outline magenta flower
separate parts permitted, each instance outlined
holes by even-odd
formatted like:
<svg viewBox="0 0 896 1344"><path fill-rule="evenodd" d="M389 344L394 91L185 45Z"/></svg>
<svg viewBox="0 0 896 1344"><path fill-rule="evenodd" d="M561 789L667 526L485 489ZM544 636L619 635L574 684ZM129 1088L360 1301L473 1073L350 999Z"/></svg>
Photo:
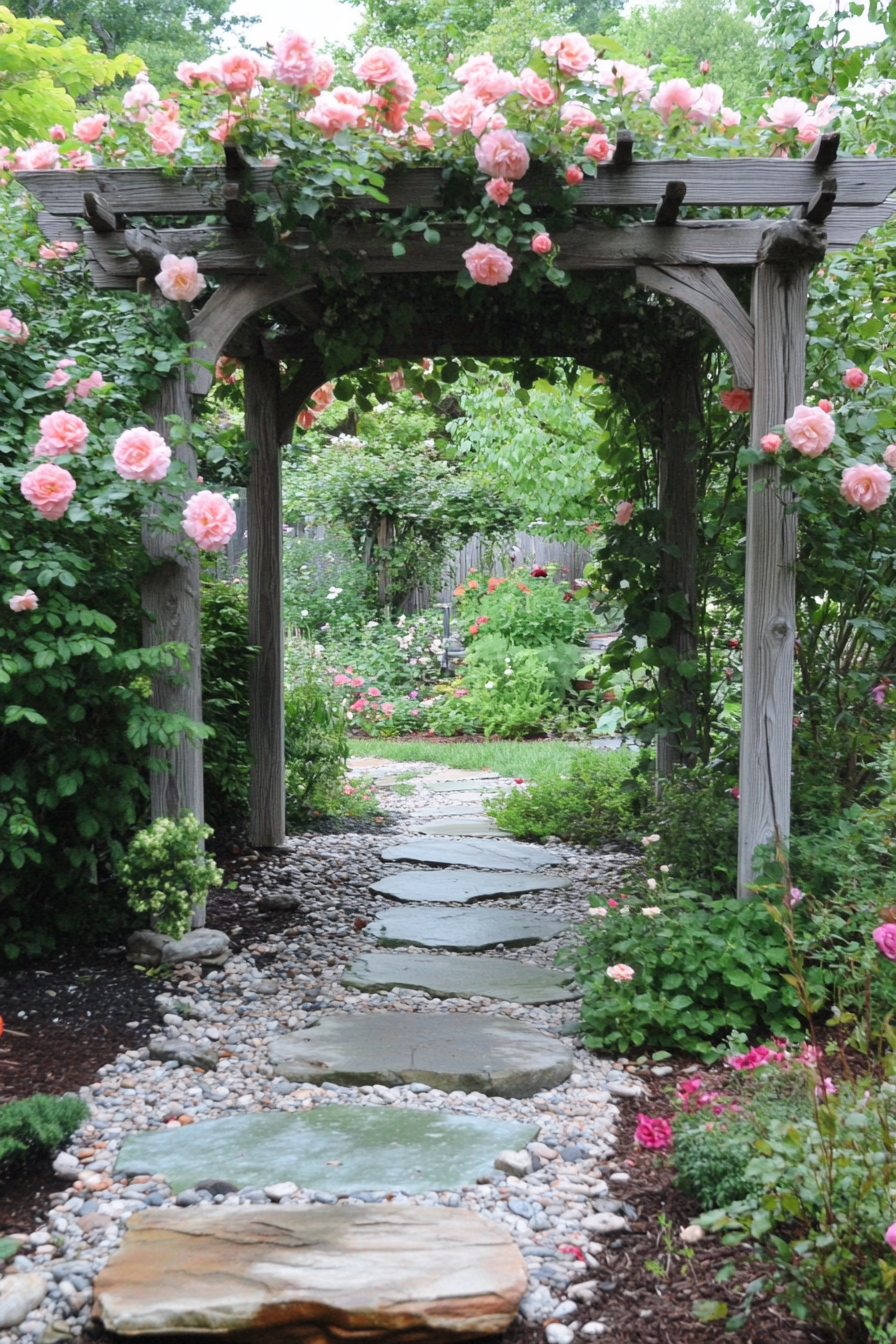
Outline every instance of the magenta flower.
<svg viewBox="0 0 896 1344"><path fill-rule="evenodd" d="M896 961L896 923L884 923L873 930L872 936L880 952L889 960Z"/></svg>
<svg viewBox="0 0 896 1344"><path fill-rule="evenodd" d="M884 1239L891 1250L896 1252L896 1223L894 1223L889 1226L884 1235Z"/></svg>
<svg viewBox="0 0 896 1344"><path fill-rule="evenodd" d="M635 1142L645 1148L657 1150L670 1146L672 1142L672 1127L668 1120L660 1117L654 1118L638 1113L638 1121L634 1136Z"/></svg>

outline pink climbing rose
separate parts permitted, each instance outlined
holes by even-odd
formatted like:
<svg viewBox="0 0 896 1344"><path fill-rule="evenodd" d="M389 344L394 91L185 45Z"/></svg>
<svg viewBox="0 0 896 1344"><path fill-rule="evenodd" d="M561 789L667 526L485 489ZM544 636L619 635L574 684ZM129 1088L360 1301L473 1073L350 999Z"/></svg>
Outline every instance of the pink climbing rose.
<svg viewBox="0 0 896 1344"><path fill-rule="evenodd" d="M590 136L585 145L584 150L585 155L597 162L605 162L612 158L614 151L605 132L600 132Z"/></svg>
<svg viewBox="0 0 896 1344"><path fill-rule="evenodd" d="M759 119L759 126L770 126L779 131L796 128L808 110L808 105L800 99L793 97L780 97L767 110L767 121L764 117Z"/></svg>
<svg viewBox="0 0 896 1344"><path fill-rule="evenodd" d="M552 84L547 80L540 77L531 69L527 67L522 71L518 81L519 91L526 100L538 107L548 107L556 100L556 92Z"/></svg>
<svg viewBox="0 0 896 1344"><path fill-rule="evenodd" d="M474 74L467 83L466 91L481 102L485 104L491 104L517 90L519 81L510 71L497 69L490 71L481 71Z"/></svg>
<svg viewBox="0 0 896 1344"><path fill-rule="evenodd" d="M546 255L552 250L553 244L549 234L547 233L539 233L534 236L531 241L531 250L538 255Z"/></svg>
<svg viewBox="0 0 896 1344"><path fill-rule="evenodd" d="M274 57L273 76L279 82L288 86L301 88L315 82L314 77L317 58L313 41L294 31L288 31L281 36L274 47Z"/></svg>
<svg viewBox="0 0 896 1344"><path fill-rule="evenodd" d="M637 1124L634 1135L635 1142L644 1148L657 1150L670 1146L672 1142L672 1126L667 1119L660 1117L653 1118L638 1112L637 1119Z"/></svg>
<svg viewBox="0 0 896 1344"><path fill-rule="evenodd" d="M552 37L540 45L547 56L556 58L560 72L565 75L572 76L583 73L595 59L595 53L589 42L579 33L569 33L564 35Z"/></svg>
<svg viewBox="0 0 896 1344"><path fill-rule="evenodd" d="M15 613L34 610L39 606L39 601L37 596L32 589L27 589L24 593L15 595L10 598L8 604L11 610Z"/></svg>
<svg viewBox="0 0 896 1344"><path fill-rule="evenodd" d="M44 416L39 423L41 436L33 451L36 456L55 456L81 452L89 435L89 428L81 418L68 412L60 410Z"/></svg>
<svg viewBox="0 0 896 1344"><path fill-rule="evenodd" d="M166 477L171 461L171 449L162 436L156 432L145 427L136 427L122 433L117 440L113 450L113 459L116 471L123 479L147 482L158 482Z"/></svg>
<svg viewBox="0 0 896 1344"><path fill-rule="evenodd" d="M263 70L262 62L252 53L237 49L218 58L218 65L220 81L229 93L237 96L249 94Z"/></svg>
<svg viewBox="0 0 896 1344"><path fill-rule="evenodd" d="M57 520L65 514L76 490L76 480L67 470L52 463L43 463L33 470L25 474L20 483L21 493L40 513L46 520Z"/></svg>
<svg viewBox="0 0 896 1344"><path fill-rule="evenodd" d="M221 551L236 531L237 522L234 510L223 495L203 489L190 498L183 512L183 529L202 551Z"/></svg>
<svg viewBox="0 0 896 1344"><path fill-rule="evenodd" d="M475 148L475 156L480 169L493 178L502 178L514 181L521 179L529 168L529 154L525 145L512 130L503 129L491 131L484 135Z"/></svg>
<svg viewBox="0 0 896 1344"><path fill-rule="evenodd" d="M127 90L122 99L122 105L129 119L136 122L145 123L149 116L149 108L159 103L160 96L156 88L150 83L146 72L139 72L131 89ZM177 77L186 83L190 82L184 79L179 65L177 72Z"/></svg>
<svg viewBox="0 0 896 1344"><path fill-rule="evenodd" d="M892 1223L887 1229L884 1235L884 1239L889 1248L896 1253L896 1223Z"/></svg>
<svg viewBox="0 0 896 1344"><path fill-rule="evenodd" d="M560 110L560 114L564 132L570 132L578 129L591 127L596 125L603 129L603 125L591 108L579 101L572 101L563 105Z"/></svg>
<svg viewBox="0 0 896 1344"><path fill-rule="evenodd" d="M24 322L14 316L9 308L0 309L0 343L17 344L24 344L29 338L29 328Z"/></svg>
<svg viewBox="0 0 896 1344"><path fill-rule="evenodd" d="M16 167L20 169L44 171L58 168L60 155L56 145L49 141L38 141L27 150L16 150Z"/></svg>
<svg viewBox="0 0 896 1344"><path fill-rule="evenodd" d="M186 134L185 130L163 110L153 114L145 125L150 138L151 149L156 155L171 155L181 146Z"/></svg>
<svg viewBox="0 0 896 1344"><path fill-rule="evenodd" d="M781 445L782 440L780 435L773 433L768 433L760 438L760 447L764 452L772 454L777 453Z"/></svg>
<svg viewBox="0 0 896 1344"><path fill-rule="evenodd" d="M510 279L513 269L513 264L509 255L501 249L491 243L477 243L462 254L467 270L475 282L490 286L506 283Z"/></svg>
<svg viewBox="0 0 896 1344"><path fill-rule="evenodd" d="M579 185L583 181L584 175L583 171L577 164L572 164L565 169L565 179L567 184L571 186Z"/></svg>
<svg viewBox="0 0 896 1344"><path fill-rule="evenodd" d="M896 468L896 444L890 444L885 448L883 455L883 459L887 466L891 468Z"/></svg>
<svg viewBox="0 0 896 1344"><path fill-rule="evenodd" d="M683 113L688 113L701 97L701 90L692 87L687 79L677 78L660 83L656 93L650 101L650 106L667 124L674 108L679 108Z"/></svg>
<svg viewBox="0 0 896 1344"><path fill-rule="evenodd" d="M92 391L101 389L105 384L102 373L95 369L89 376L80 379L76 382L74 390L68 393L66 400L69 401L75 397L82 399L86 399Z"/></svg>
<svg viewBox="0 0 896 1344"><path fill-rule="evenodd" d="M72 136L85 144L90 144L99 140L103 134L109 122L109 116L104 114L96 114L81 119L75 122L72 131Z"/></svg>
<svg viewBox="0 0 896 1344"><path fill-rule="evenodd" d="M631 519L634 507L632 501L621 501L617 506L616 512L614 518L614 523L618 525L626 525Z"/></svg>
<svg viewBox="0 0 896 1344"><path fill-rule="evenodd" d="M872 937L878 949L888 960L896 961L896 923L884 923L873 930Z"/></svg>
<svg viewBox="0 0 896 1344"><path fill-rule="evenodd" d="M629 965L622 963L617 963L607 968L606 975L617 983L631 981L634 976L634 969ZM612 902L607 903L612 905Z"/></svg>
<svg viewBox="0 0 896 1344"><path fill-rule="evenodd" d="M736 387L723 391L720 395L720 400L723 407L733 414L745 413L750 411L752 402L752 394L750 390Z"/></svg>
<svg viewBox="0 0 896 1344"><path fill-rule="evenodd" d="M865 386L868 381L868 375L863 372L860 368L854 366L847 369L842 376L842 382L845 387L852 390L857 390Z"/></svg>
<svg viewBox="0 0 896 1344"><path fill-rule="evenodd" d="M312 89L320 92L327 88L331 82L335 73L335 64L332 58L325 53L316 58L312 78Z"/></svg>
<svg viewBox="0 0 896 1344"><path fill-rule="evenodd" d="M340 98L340 88L320 93L309 111L305 114L306 120L317 128L325 138L331 139L342 130L357 127L364 114L365 107L358 103Z"/></svg>
<svg viewBox="0 0 896 1344"><path fill-rule="evenodd" d="M314 391L311 395L310 400L318 413L322 413L332 405L335 399L335 394L333 382L326 382Z"/></svg>
<svg viewBox="0 0 896 1344"><path fill-rule="evenodd" d="M860 507L866 511L872 511L881 507L886 501L890 492L892 477L886 469L878 464L856 464L843 470L840 486L840 493L850 504Z"/></svg>
<svg viewBox="0 0 896 1344"><path fill-rule="evenodd" d="M499 206L504 206L513 194L514 188L513 183L501 177L490 179L485 188L485 194L495 203Z"/></svg>
<svg viewBox="0 0 896 1344"><path fill-rule="evenodd" d="M819 457L830 445L833 440L835 432L834 422L830 414L819 407L812 407L802 404L795 407L793 413L785 422L784 429L788 442L798 451L808 457Z"/></svg>
<svg viewBox="0 0 896 1344"><path fill-rule="evenodd" d="M205 278L198 270L198 261L193 257L179 257L170 253L162 257L159 272L155 278L160 291L165 298L174 301L192 302L206 286Z"/></svg>
<svg viewBox="0 0 896 1344"><path fill-rule="evenodd" d="M380 86L392 83L399 77L404 63L399 53L394 48L373 46L356 61L352 71L365 83Z"/></svg>

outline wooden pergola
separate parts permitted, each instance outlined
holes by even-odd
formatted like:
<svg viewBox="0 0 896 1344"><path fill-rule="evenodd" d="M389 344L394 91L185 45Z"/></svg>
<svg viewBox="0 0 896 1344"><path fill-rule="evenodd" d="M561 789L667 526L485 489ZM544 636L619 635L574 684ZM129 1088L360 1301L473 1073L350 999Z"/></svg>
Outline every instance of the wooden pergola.
<svg viewBox="0 0 896 1344"><path fill-rule="evenodd" d="M224 164L170 177L158 169L93 169L80 172L18 172L17 179L41 201L40 227L47 238L83 242L97 288L150 288L163 254L192 255L218 286L199 310L186 313L197 359L190 373L171 377L151 411L161 433L169 414L191 419L191 396L203 397L213 385L211 367L221 354L238 355L244 361L246 434L254 446L248 492L249 639L259 649L250 682L251 840L263 848L285 839L283 704L282 543L280 447L291 440L296 412L327 374L312 336L325 317L314 291L320 276L338 277L346 255L368 275L455 274L471 238L454 224L440 225L437 245L411 233L399 258L374 223L353 218L358 212L400 211L411 205L438 212L442 180L439 169L410 169L387 182L388 206L369 198L349 197L326 247L299 231L290 238L296 261L291 272L267 272L264 247L253 227L252 192L276 193L271 170L248 165L236 147L226 146ZM730 356L736 386L752 389L751 443L782 423L804 396L807 294L810 274L828 250L847 250L896 211L896 159L838 158L839 136L825 134L802 160L729 158L635 161L630 133L619 132L613 159L579 189L577 227L558 236L563 269L599 279L606 271L629 271L638 284L690 307L711 328ZM747 521L740 790L739 875L742 890L751 879L755 846L789 834L795 620L796 524L773 459L750 468ZM153 702L201 720L199 561L175 551L176 538L146 533L146 546L157 561L143 590L146 644L181 640L193 653L180 678L158 678ZM165 754L171 770L152 775L152 815L203 814L202 748L185 742ZM514 334L508 332L501 351L458 346L458 334L425 324L418 331L379 350L381 356L413 359L425 354L513 354ZM653 213L645 222L612 227L589 217L594 208ZM745 311L723 271L747 268L753 273L750 312ZM746 218L681 219L681 209L692 206L751 211ZM676 483L668 469L661 477L659 506L672 512L671 537L675 541ZM297 375L283 387L279 362L284 349L303 358ZM537 202L541 164L521 184ZM195 476L195 457L188 442L175 450ZM265 314L279 321L276 341L265 334ZM196 216L202 223L166 227L167 219ZM159 227L129 227L132 218L159 222Z"/></svg>

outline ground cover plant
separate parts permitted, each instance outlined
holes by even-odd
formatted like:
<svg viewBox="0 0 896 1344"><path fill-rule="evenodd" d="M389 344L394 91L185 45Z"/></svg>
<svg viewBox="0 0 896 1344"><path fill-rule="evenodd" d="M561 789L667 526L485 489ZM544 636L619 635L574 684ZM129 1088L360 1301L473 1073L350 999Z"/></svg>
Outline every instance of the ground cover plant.
<svg viewBox="0 0 896 1344"><path fill-rule="evenodd" d="M55 1152L89 1116L89 1107L78 1097L59 1097L37 1094L24 1100L10 1102L0 1105L0 1169L7 1171L12 1166L36 1154Z"/></svg>
<svg viewBox="0 0 896 1344"><path fill-rule="evenodd" d="M521 839L543 840L552 835L577 844L598 845L632 839L641 816L647 809L647 801L637 787L633 775L636 762L628 752L579 749L570 759L566 770L525 788L516 789L505 798L487 801L485 807L501 827Z"/></svg>
<svg viewBox="0 0 896 1344"><path fill-rule="evenodd" d="M191 813L186 812L179 818L161 817L134 836L118 865L118 874L126 891L129 906L156 930L175 939L180 938L190 929L194 910L203 908L210 888L219 884L223 875L212 858L203 853L203 843L212 833L212 828L203 824Z"/></svg>

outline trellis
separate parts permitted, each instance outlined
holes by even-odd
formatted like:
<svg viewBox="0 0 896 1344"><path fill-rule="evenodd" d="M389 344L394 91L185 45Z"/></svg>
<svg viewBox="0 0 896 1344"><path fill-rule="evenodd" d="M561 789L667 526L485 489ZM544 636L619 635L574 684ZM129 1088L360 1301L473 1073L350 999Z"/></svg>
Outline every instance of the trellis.
<svg viewBox="0 0 896 1344"><path fill-rule="evenodd" d="M44 207L38 222L47 238L83 242L97 288L150 288L162 254L192 255L219 286L198 312L186 312L197 358L190 375L171 378L152 411L161 432L168 414L190 419L190 397L209 393L214 361L225 352L244 360L246 432L254 447L248 491L250 641L259 648L250 683L251 839L257 846L275 846L285 839L281 577L280 447L291 440L296 412L327 374L312 335L324 318L313 292L320 275L336 275L346 254L368 275L456 274L470 239L461 226L442 224L435 245L411 234L400 257L374 222L352 218L354 213L440 208L441 171L420 168L393 175L386 188L389 203L354 197L346 205L325 247L298 230L288 240L296 258L291 272L265 270L265 247L253 227L252 192L277 193L271 170L248 165L237 148L228 146L221 167L195 167L175 177L153 168L16 174ZM804 398L807 280L827 250L847 249L896 211L896 161L838 157L839 136L825 134L802 160L742 158L635 161L630 134L619 132L613 159L580 187L576 228L555 237L565 271L577 272L630 271L638 284L690 307L708 324L729 354L737 386L752 390L751 442L781 423ZM774 459L750 468L747 520L740 790L739 875L742 890L751 879L754 849L789 830L795 621L796 514L789 511ZM155 703L201 718L198 559L186 559L175 547L176 538L146 535L146 545L159 562L144 587L145 643L183 640L193 651L180 679L159 679L154 688ZM171 771L153 775L153 814L203 813L201 748L185 742L166 753ZM515 334L507 332L502 351L479 349L476 333L425 326L405 342L383 341L381 356L414 359L426 354L513 354ZM654 213L653 220L613 227L588 217L594 208ZM746 312L722 271L747 267L753 275L750 311ZM748 208L748 218L681 219L682 207ZM293 330L270 341L258 316L273 312ZM303 358L290 385L281 387L280 359L284 351ZM536 203L547 169L536 164L521 184ZM679 487L668 470L659 503L675 512ZM200 216L202 223L164 227L160 219ZM192 448L184 442L175 451L196 474ZM128 228L132 216L160 220L160 227Z"/></svg>

